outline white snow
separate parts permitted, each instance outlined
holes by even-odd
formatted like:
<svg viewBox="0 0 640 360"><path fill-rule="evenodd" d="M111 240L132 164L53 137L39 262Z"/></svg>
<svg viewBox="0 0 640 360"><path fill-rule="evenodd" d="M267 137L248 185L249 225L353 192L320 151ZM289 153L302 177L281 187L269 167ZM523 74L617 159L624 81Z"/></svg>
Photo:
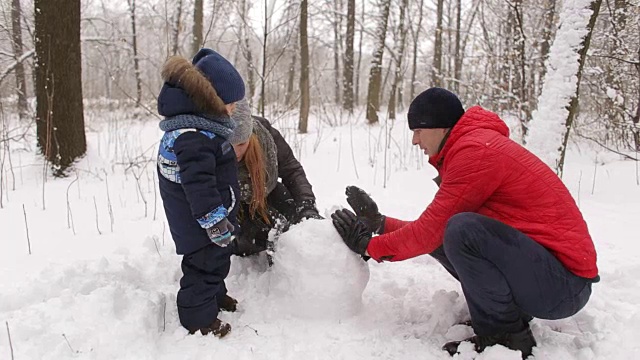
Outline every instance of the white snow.
<svg viewBox="0 0 640 360"><path fill-rule="evenodd" d="M568 0L562 2L562 7L559 13L559 21L560 25L553 43L550 48L549 56L545 65L547 70L537 109L533 111L527 140L528 148L537 155L550 166L555 169L560 155L558 148L564 138L566 131L565 122L569 113L568 108L571 98L575 96L578 79L579 59L578 51L583 39L587 34L587 25L593 12L589 7L592 0Z"/></svg>
<svg viewBox="0 0 640 360"><path fill-rule="evenodd" d="M369 279L369 270L367 264L357 255L348 249L333 226L330 220L314 220L310 219L294 226L280 237L274 260L271 283L271 294L281 301L283 312L304 318L331 319L341 320L359 313L362 306L362 295Z"/></svg>
<svg viewBox="0 0 640 360"><path fill-rule="evenodd" d="M160 133L155 119L128 121L125 114L118 112L88 117L88 155L77 164L78 172L65 179L42 181L43 165L33 143L10 144L16 184L5 162L3 180L9 191L3 191L0 217L0 359L11 359L7 325L16 359L451 359L439 348L444 342L471 336L471 328L455 324L469 317L459 284L430 257L424 256L398 263L361 262L342 245L327 221L306 221L282 236L275 267L267 268L265 257L234 259L227 283L229 293L240 301L237 313L223 313L219 316L234 327L225 339L188 335L178 322L175 300L180 275L180 261L167 228L158 194L153 160ZM640 215L640 187L636 183L636 165L604 152L597 155L600 162L595 168L591 151L583 146L569 152L563 180L579 203L597 247L602 281L594 286L593 296L583 311L570 318L556 321L533 320L532 329L539 345L534 350L535 359L640 359L640 346L636 339L640 329L640 271L637 226ZM318 199L321 214L327 215L337 207L346 206L344 186L356 184L372 194L382 213L409 220L417 217L435 194L434 170L426 164L426 158L412 146L405 121L396 120L386 149L384 126L371 128L361 123L330 129L314 117L310 134L291 137L294 150L301 158ZM520 354L497 346L478 356L472 351L463 352L457 359L517 359ZM295 130L294 120L275 124L288 137ZM332 308L330 300L313 296L330 296L345 303ZM31 252L29 256L23 205L26 213Z"/></svg>

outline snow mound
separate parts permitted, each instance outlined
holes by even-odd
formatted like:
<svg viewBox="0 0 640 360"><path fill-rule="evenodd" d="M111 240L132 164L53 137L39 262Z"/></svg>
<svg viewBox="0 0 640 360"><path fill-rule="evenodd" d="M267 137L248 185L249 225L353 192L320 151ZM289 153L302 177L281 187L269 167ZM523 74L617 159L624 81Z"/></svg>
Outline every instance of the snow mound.
<svg viewBox="0 0 640 360"><path fill-rule="evenodd" d="M358 314L362 307L362 294L369 280L369 269L367 263L347 247L329 220L307 220L295 226L280 237L274 259L274 264L271 274L271 296L277 297L283 313L287 313L297 317L323 319L340 319Z"/></svg>

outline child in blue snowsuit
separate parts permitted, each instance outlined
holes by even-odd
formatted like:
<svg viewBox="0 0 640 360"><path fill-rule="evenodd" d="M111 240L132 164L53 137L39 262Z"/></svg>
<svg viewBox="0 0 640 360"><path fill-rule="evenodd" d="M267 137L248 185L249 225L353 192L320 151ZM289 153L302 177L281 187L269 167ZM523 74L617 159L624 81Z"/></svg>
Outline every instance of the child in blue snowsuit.
<svg viewBox="0 0 640 360"><path fill-rule="evenodd" d="M175 56L168 59L161 71L164 83L158 98L158 113L166 118L160 122L160 128L165 132L160 143L157 161L160 191L166 215L177 253L183 256L181 267L183 273L177 298L178 313L181 324L192 334L199 330L203 335L210 333L222 337L230 331L230 325L218 319L219 310L235 311L237 302L228 296L224 281L229 272L231 251L228 245L234 232L238 227L236 217L238 208L239 190L235 152L227 139L232 133L235 125L230 117L237 102L245 97L244 82L235 68L222 56L210 49L201 49L191 62L182 57Z"/></svg>

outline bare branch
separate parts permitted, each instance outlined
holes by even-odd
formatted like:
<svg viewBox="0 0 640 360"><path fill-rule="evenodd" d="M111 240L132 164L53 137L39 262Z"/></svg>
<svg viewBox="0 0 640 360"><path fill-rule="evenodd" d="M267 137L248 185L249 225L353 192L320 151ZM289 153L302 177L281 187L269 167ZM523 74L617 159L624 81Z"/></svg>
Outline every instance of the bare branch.
<svg viewBox="0 0 640 360"><path fill-rule="evenodd" d="M35 49L31 49L23 54L22 56L12 63L1 73L0 74L0 85L6 77L7 76L20 64L26 60L32 57L35 53Z"/></svg>

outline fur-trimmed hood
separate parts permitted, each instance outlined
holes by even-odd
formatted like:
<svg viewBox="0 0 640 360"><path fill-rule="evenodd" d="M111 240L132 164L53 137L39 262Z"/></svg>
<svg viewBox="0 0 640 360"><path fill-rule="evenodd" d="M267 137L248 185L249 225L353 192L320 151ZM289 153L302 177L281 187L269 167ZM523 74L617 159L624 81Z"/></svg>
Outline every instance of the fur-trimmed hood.
<svg viewBox="0 0 640 360"><path fill-rule="evenodd" d="M228 117L225 104L235 103L245 97L245 87L243 79L233 65L218 53L210 49L201 49L194 57L192 61L180 56L172 56L165 63L161 72L164 84L158 97L158 110L160 114L167 117L186 114L203 115L207 117Z"/></svg>
<svg viewBox="0 0 640 360"><path fill-rule="evenodd" d="M180 56L172 56L166 62L163 67L161 74L166 86L182 90L190 99L198 110L204 114L217 116L226 115L226 108L224 103L211 83L201 71L188 60Z"/></svg>

